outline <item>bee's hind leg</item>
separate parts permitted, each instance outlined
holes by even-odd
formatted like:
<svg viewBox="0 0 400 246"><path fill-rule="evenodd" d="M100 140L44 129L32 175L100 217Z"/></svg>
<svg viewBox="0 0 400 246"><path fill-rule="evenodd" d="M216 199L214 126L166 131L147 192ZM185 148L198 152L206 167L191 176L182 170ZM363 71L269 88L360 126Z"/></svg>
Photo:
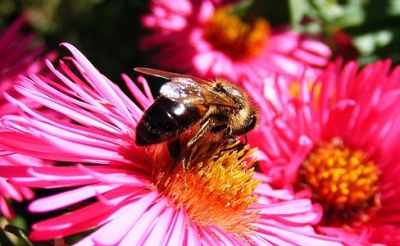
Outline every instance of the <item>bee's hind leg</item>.
<svg viewBox="0 0 400 246"><path fill-rule="evenodd" d="M172 159L176 162L179 160L179 157L181 153L181 146L180 139L178 138L172 141L168 142L167 147L168 147L168 151Z"/></svg>
<svg viewBox="0 0 400 246"><path fill-rule="evenodd" d="M181 162L183 175L184 185L185 191L186 189L187 191L188 187L186 180L186 173L188 169L188 162L192 157L192 151L187 151L187 148L183 154L182 152L181 143L179 138L177 138L167 143L168 151L170 155L174 162L170 169L170 173L172 174L174 169L177 165L180 160Z"/></svg>
<svg viewBox="0 0 400 246"><path fill-rule="evenodd" d="M201 126L199 130L196 134L196 135L191 138L186 145L189 150L195 143L197 143L206 132L211 129L211 128L214 124L214 122L212 118L208 118Z"/></svg>
<svg viewBox="0 0 400 246"><path fill-rule="evenodd" d="M170 174L176 166L179 161L179 157L181 156L181 143L179 138L177 138L173 140L168 142L167 144L168 150L169 153L174 162L174 164L171 168L170 171Z"/></svg>
<svg viewBox="0 0 400 246"><path fill-rule="evenodd" d="M180 160L181 161L184 178L184 182L185 190L187 190L188 186L186 180L186 173L188 170L191 163L190 163L192 159L195 145L207 131L211 128L214 123L212 119L213 118L208 118L201 126L199 130L187 143L185 148L181 154L181 148L179 151L179 157L178 161Z"/></svg>
<svg viewBox="0 0 400 246"><path fill-rule="evenodd" d="M214 122L213 118L209 117L206 121L202 123L200 128L198 132L190 139L186 145L185 154L184 152L182 163L182 169L186 171L189 167L192 158L195 145L204 135L206 132L211 130L215 123Z"/></svg>

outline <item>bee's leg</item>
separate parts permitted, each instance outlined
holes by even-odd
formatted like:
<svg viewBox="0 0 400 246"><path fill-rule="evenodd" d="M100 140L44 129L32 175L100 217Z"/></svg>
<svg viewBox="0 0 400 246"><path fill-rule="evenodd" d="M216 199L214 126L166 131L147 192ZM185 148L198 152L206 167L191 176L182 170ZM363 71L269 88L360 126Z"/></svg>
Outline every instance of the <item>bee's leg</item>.
<svg viewBox="0 0 400 246"><path fill-rule="evenodd" d="M236 145L237 146L231 147L233 148L238 151L239 151L244 148L247 144L248 142L247 135L244 135L244 142L241 142Z"/></svg>
<svg viewBox="0 0 400 246"><path fill-rule="evenodd" d="M228 151L235 150L239 151L244 148L247 144L248 142L247 137L248 136L244 135L244 139L245 139L244 143L242 142L240 142L233 146L232 147L223 149L222 151ZM234 135L230 136L230 140L231 142L226 144L227 146L228 144L229 147L230 143L235 143L237 140L236 136L232 136Z"/></svg>
<svg viewBox="0 0 400 246"><path fill-rule="evenodd" d="M221 135L221 136L216 144L216 145L220 146L221 145L229 145L230 143L227 139L229 140L236 139L236 137L232 135L232 131L230 125L225 123L226 122L222 122L218 124L214 124L214 125L210 131L213 133L217 133Z"/></svg>
<svg viewBox="0 0 400 246"><path fill-rule="evenodd" d="M187 170L191 160L193 153L193 148L194 144L198 142L201 137L210 129L213 124L213 122L212 118L208 118L202 125L201 127L194 137L191 138L186 145L186 148L185 153L183 157L182 166L183 164L183 170Z"/></svg>
<svg viewBox="0 0 400 246"><path fill-rule="evenodd" d="M181 160L182 164L183 176L184 182L184 186L185 190L189 189L186 181L186 174L190 160L192 157L192 151L188 151L190 152L185 152L185 154L183 155Z"/></svg>
<svg viewBox="0 0 400 246"><path fill-rule="evenodd" d="M212 118L208 118L201 126L199 130L194 137L193 136L187 144L187 147L190 148L210 129L213 126L214 122Z"/></svg>
<svg viewBox="0 0 400 246"><path fill-rule="evenodd" d="M181 153L181 145L180 140L181 139L177 138L176 139L169 142L168 141L167 148L168 146L168 151L171 157L175 162L176 164L179 159L179 157Z"/></svg>
<svg viewBox="0 0 400 246"><path fill-rule="evenodd" d="M228 125L227 125L222 134L223 134L223 136L220 143L221 144L224 146L231 146L231 147L223 149L222 151L239 150L243 148L247 143L247 138L246 134L245 137L244 135L245 141L244 143L240 142L233 146L231 145L234 144L236 141L237 143L238 138L234 135L232 135L232 130L230 126ZM215 128L217 128L218 127L214 127L212 130Z"/></svg>
<svg viewBox="0 0 400 246"><path fill-rule="evenodd" d="M183 174L184 172L184 183L185 189L189 189L188 188L186 181L186 173L189 167L191 160L193 156L193 147L200 139L211 127L213 125L213 121L212 118L208 118L201 126L199 130L194 137L191 138L186 145L186 149L185 149L181 159Z"/></svg>
<svg viewBox="0 0 400 246"><path fill-rule="evenodd" d="M236 136L232 135L232 131L231 126L228 125L226 128L226 129L223 134L223 138L222 141L226 142L224 141L228 139L231 140L236 141ZM230 144L229 141L228 144Z"/></svg>
<svg viewBox="0 0 400 246"><path fill-rule="evenodd" d="M179 158L181 154L181 146L180 139L178 138L175 139L167 143L168 151L170 155L174 162L174 165L171 167L170 172L171 174L172 172L179 160Z"/></svg>
<svg viewBox="0 0 400 246"><path fill-rule="evenodd" d="M244 141L243 145L247 145L248 142L247 135L244 135L245 143Z"/></svg>
<svg viewBox="0 0 400 246"><path fill-rule="evenodd" d="M192 151L186 149L184 153L182 154L180 138L177 138L167 143L168 151L170 155L174 162L170 169L170 173L173 173L174 168L176 167L179 161L181 161L182 165L183 178L184 182L184 187L187 191L188 187L186 180L186 174L188 167L188 160L190 160Z"/></svg>

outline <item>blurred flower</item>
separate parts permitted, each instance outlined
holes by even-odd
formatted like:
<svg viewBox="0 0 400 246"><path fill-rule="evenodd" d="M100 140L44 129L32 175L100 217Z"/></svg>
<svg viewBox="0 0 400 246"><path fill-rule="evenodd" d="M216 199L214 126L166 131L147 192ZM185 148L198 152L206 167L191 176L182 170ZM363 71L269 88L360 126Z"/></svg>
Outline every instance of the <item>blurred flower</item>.
<svg viewBox="0 0 400 246"><path fill-rule="evenodd" d="M221 146L214 147L206 140L202 139L191 152L190 166L186 171L170 157L166 143L139 148L135 143L135 128L144 111L154 100L144 79L139 77L144 93L126 75L122 76L138 104L133 103L118 87L105 77L75 48L69 44L64 44L74 56L67 58L81 74L75 74L62 60L58 71L49 63L50 70L63 82L62 86L42 76L33 75L29 78L23 78L16 89L22 94L71 118L72 122L61 122L56 118L30 108L17 99L7 96L9 100L23 110L22 116L5 116L1 121L7 131L0 133L0 147L41 158L65 162L78 163L68 166L32 167L0 167L0 175L16 183L39 188L70 188L70 190L36 200L28 206L31 212L47 212L67 208L68 213L36 223L30 236L34 240L44 240L76 234L93 228L97 229L75 245L197 245L217 245L223 243L227 245L340 245L335 239L315 234L312 227L321 217L321 206L314 206L304 194L293 194L289 191L272 189L268 184L268 178L253 171L251 156L254 150L221 150ZM184 134L181 140L186 141L189 136Z"/></svg>
<svg viewBox="0 0 400 246"><path fill-rule="evenodd" d="M283 29L273 29L265 19L258 17L241 15L240 4L225 4L217 0L205 0L201 1L187 0L172 1L162 0L150 0L150 13L142 18L143 26L152 32L141 40L142 48L146 50L153 49L158 49L153 58L153 62L161 69L167 69L190 73L196 76L207 78L223 77L237 83L243 80L247 80L259 82L265 75L275 72L285 75L297 77L304 74L307 78L314 79L328 62L331 55L330 49L323 43L305 38L293 31L287 31Z"/></svg>
<svg viewBox="0 0 400 246"><path fill-rule="evenodd" d="M33 46L35 36L23 33L23 28L24 22L23 18L19 18L10 25L7 30L0 34L0 117L9 114L15 114L19 111L18 107L14 106L6 100L3 93L5 92L23 102L30 107L37 107L39 104L30 99L25 98L17 93L13 87L18 76L27 74L31 72L39 72L44 66L44 59L39 59L44 53L44 46ZM13 199L19 202L25 199L32 199L34 195L32 190L22 186L17 185L0 178L0 211L8 219L14 218L14 214L6 199ZM39 159L26 156L8 153L4 152L0 159L0 165L17 165L15 166L25 165L40 166L47 163Z"/></svg>
<svg viewBox="0 0 400 246"><path fill-rule="evenodd" d="M339 29L335 31L334 32L332 36L332 42L333 52L335 56L340 57L341 57L346 61L354 60L360 55L359 52L355 46L352 42L352 36L344 31L344 30Z"/></svg>
<svg viewBox="0 0 400 246"><path fill-rule="evenodd" d="M391 70L391 61L380 61L364 68L360 71L357 63L349 62L342 68L340 62L330 65L321 77L313 85L303 81L299 82L297 88L293 89L294 84L289 85L284 79L266 80L264 93L250 92L260 106L261 121L257 130L249 135L249 143L260 148L258 154L261 168L277 187L300 189L310 189L312 193L312 200L322 205L324 210L324 215L318 227L319 232L343 238L350 245L367 245L372 242L398 246L400 242L400 228L398 223L400 214L400 179L400 157L399 153L400 125L400 66ZM271 86L275 86L275 90L270 90Z"/></svg>

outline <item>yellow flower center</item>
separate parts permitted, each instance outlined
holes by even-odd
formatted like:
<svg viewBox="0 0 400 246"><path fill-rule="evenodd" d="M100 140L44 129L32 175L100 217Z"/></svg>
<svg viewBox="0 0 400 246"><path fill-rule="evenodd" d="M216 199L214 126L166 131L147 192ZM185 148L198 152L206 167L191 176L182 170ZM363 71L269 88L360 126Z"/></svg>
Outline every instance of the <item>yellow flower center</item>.
<svg viewBox="0 0 400 246"><path fill-rule="evenodd" d="M268 22L261 18L257 18L251 21L244 21L238 17L230 14L231 7L227 7L223 8L217 9L212 18L205 24L205 38L213 45L215 49L220 50L233 59L238 60L242 60L252 58L258 56L261 51L266 46L271 30Z"/></svg>
<svg viewBox="0 0 400 246"><path fill-rule="evenodd" d="M317 104L321 94L322 86L320 83L312 82L306 82L307 89L307 93L312 95L316 104L316 109L318 108L318 104ZM291 96L297 99L300 99L301 97L301 86L302 86L301 82L297 81L291 81L289 85L289 92Z"/></svg>
<svg viewBox="0 0 400 246"><path fill-rule="evenodd" d="M362 224L368 221L373 214L380 208L380 203L378 193L378 169L373 162L361 150L353 150L344 146L340 140L334 139L332 142L319 145L310 153L303 163L299 171L298 180L298 184L300 188L310 187L313 192L313 200L321 204L324 209L324 217L320 224L334 226L349 226L354 227Z"/></svg>
<svg viewBox="0 0 400 246"><path fill-rule="evenodd" d="M192 220L199 226L215 225L222 229L228 233L234 233L238 235L244 235L252 232L254 229L251 225L258 217L257 212L249 212L247 209L255 204L258 197L252 193L261 180L252 179L254 172L254 168L250 168L254 162L252 158L248 164L246 161L256 149L248 151L248 145L241 148L234 148L239 145L224 147L220 146L214 147L212 143L206 142L200 140L194 149L189 150L191 155L190 163L186 163L186 171L183 167L182 160L175 164L169 156L167 144L160 144L147 147L149 160L152 165L153 175L155 181L154 188L162 191L167 196L171 198L171 204L173 204L178 208L183 206Z"/></svg>

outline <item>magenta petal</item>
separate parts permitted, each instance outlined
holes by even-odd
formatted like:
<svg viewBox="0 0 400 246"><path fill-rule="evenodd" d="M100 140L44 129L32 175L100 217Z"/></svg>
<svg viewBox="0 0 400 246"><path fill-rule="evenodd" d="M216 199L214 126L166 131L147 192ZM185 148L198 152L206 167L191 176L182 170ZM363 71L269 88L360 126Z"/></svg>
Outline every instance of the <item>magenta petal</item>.
<svg viewBox="0 0 400 246"><path fill-rule="evenodd" d="M10 206L9 206L7 202L2 195L1 197L0 195L0 210L2 213L6 218L10 218L10 219L15 217L15 215L13 211L12 211Z"/></svg>
<svg viewBox="0 0 400 246"><path fill-rule="evenodd" d="M291 161L288 165L287 170L286 179L290 179L297 171L299 167L304 159L308 154L312 148L313 147L313 143L309 137L302 135L301 137L300 135L298 142L299 142L298 147L298 148L294 153L293 157Z"/></svg>
<svg viewBox="0 0 400 246"><path fill-rule="evenodd" d="M11 198L17 201L21 202L23 199L23 198L17 188L17 187L8 182L6 179L2 178L0 178L0 194L6 198L7 199Z"/></svg>
<svg viewBox="0 0 400 246"><path fill-rule="evenodd" d="M213 231L208 227L199 227L199 235L201 242L202 245L218 245L219 243L218 239L215 237Z"/></svg>
<svg viewBox="0 0 400 246"><path fill-rule="evenodd" d="M167 237L167 231L171 229L175 230L180 229L173 225L171 225L172 220L173 222L173 217L176 216L176 215L178 211L172 206L169 207L166 207L165 211L159 216L158 220L155 224L149 235L147 236L146 245L169 245Z"/></svg>
<svg viewBox="0 0 400 246"><path fill-rule="evenodd" d="M207 23L215 14L217 9L224 7L229 1L204 1L182 0L175 4L151 0L149 6L151 12L142 16L142 25L150 32L141 39L141 48L148 50L152 49L156 51L152 59L158 66L166 70L185 72L201 77L211 78L222 77L241 85L244 77L254 84L258 84L266 74L276 73L296 79L304 75L313 79L321 73L323 68L329 61L331 54L329 47L323 43L309 38L293 31L283 31L277 29L265 35L268 41L255 55L243 54L246 58L239 58L231 56L230 52L220 48L206 37ZM176 13L173 6L182 4L189 6L190 11L184 13L180 12Z"/></svg>
<svg viewBox="0 0 400 246"><path fill-rule="evenodd" d="M108 82L106 80L104 76L96 71L98 71L82 53L77 49L73 46L67 43L63 43L63 45L69 49L76 59L77 63L81 66L83 71L86 71L85 75L89 77L89 81L96 81L96 83L91 83L93 87L99 91L107 99L116 107L120 110L124 111L127 116L129 113L120 98L115 92Z"/></svg>
<svg viewBox="0 0 400 246"><path fill-rule="evenodd" d="M31 203L29 207L29 211L34 212L45 212L54 210L69 206L85 200L86 199L96 196L99 193L103 193L116 188L116 185L97 185L89 185L69 191L64 192L59 194L44 198L38 199Z"/></svg>
<svg viewBox="0 0 400 246"><path fill-rule="evenodd" d="M189 220L186 230L187 231L186 235L187 235L186 241L183 242L187 245L199 246L201 245L201 241L199 238L199 234L197 226L192 220Z"/></svg>
<svg viewBox="0 0 400 246"><path fill-rule="evenodd" d="M149 193L138 201L126 207L123 212L119 214L116 218L111 221L95 232L93 234L94 238L94 242L101 245L115 245L119 243L123 240L136 224L140 222L143 218L144 214L148 213L148 210L154 208L150 206L158 196L157 191ZM165 205L167 201L158 203L156 204L161 207ZM143 229L148 227L142 227Z"/></svg>
<svg viewBox="0 0 400 246"><path fill-rule="evenodd" d="M221 229L217 227L212 227L211 229L216 238L224 245L240 245L240 241L236 238L235 238L233 234L230 234L225 232Z"/></svg>
<svg viewBox="0 0 400 246"><path fill-rule="evenodd" d="M113 204L108 205L101 202L96 202L96 203L67 214L40 222L33 225L33 231L30 236L33 240L43 240L55 238L61 235L70 235L78 232L87 230L93 227L101 225L112 219L114 217L125 211L127 205L123 203ZM152 192L145 196L132 205L144 210L147 208L146 205L154 201L158 193Z"/></svg>
<svg viewBox="0 0 400 246"><path fill-rule="evenodd" d="M120 205L111 207L107 206L102 203L97 202L97 203L87 206L81 209L74 212L40 222L33 225L32 227L34 231L30 235L31 240L39 241L52 239L77 233L84 231L99 225L103 224L119 209L124 207Z"/></svg>
<svg viewBox="0 0 400 246"><path fill-rule="evenodd" d="M186 237L187 231L192 230L194 229L192 228L186 228L186 224L187 220L190 220L186 212L183 208L181 208L174 213L174 216L171 222L171 226L168 228L168 232L166 234L166 239L165 244L172 245L183 245Z"/></svg>
<svg viewBox="0 0 400 246"><path fill-rule="evenodd" d="M300 234L295 231L285 230L285 229L273 227L265 225L260 225L259 230L266 232L265 237L268 237L269 241L277 245L287 245L289 246L294 244L297 245L315 245L338 246L343 245L337 239L337 242L331 241L326 241L326 237L310 234L311 235L304 234ZM281 235L279 238L275 235ZM286 232L282 232L283 229Z"/></svg>
<svg viewBox="0 0 400 246"><path fill-rule="evenodd" d="M148 237L154 229L155 225L158 221L160 214L164 213L168 199L165 198L160 201L156 203L151 207L147 207L146 210L139 214L139 216L136 215L136 211L130 211L135 213L135 215L138 219L136 223L132 226L127 234L120 243L120 245L144 245L148 238ZM160 237L165 237L165 235L157 235Z"/></svg>

